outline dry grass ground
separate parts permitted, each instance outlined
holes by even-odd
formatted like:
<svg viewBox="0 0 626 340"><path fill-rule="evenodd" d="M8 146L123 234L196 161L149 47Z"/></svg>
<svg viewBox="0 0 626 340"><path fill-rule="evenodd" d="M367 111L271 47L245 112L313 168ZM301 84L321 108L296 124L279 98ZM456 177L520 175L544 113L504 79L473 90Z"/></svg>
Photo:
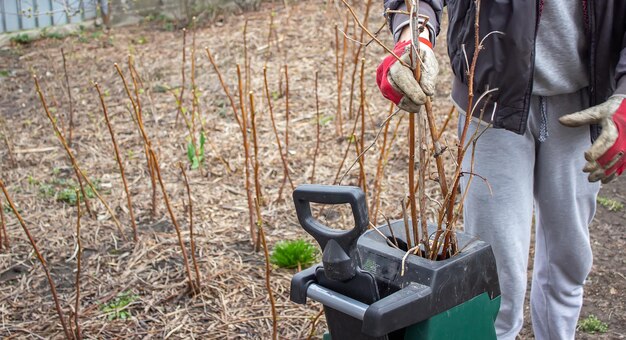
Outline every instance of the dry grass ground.
<svg viewBox="0 0 626 340"><path fill-rule="evenodd" d="M265 205L261 209L270 249L277 241L308 237L298 226L287 183L281 200L277 199L282 180L282 166L263 94L263 67L267 66L272 99L279 132L285 133L285 79L282 68L289 64L290 135L288 160L295 185L310 182L316 140L315 71L319 72L319 92L321 116L321 146L315 173L316 183L332 184L348 141L335 133L336 103L335 26L344 27L347 14L341 5L314 0L288 6L267 4L258 12L228 17L196 30L196 65L200 116L207 130L206 162L203 170L188 170L194 203L196 253L203 277L201 294L185 295L186 283L179 243L160 195L156 220L150 217L151 187L142 144L130 114L132 108L113 65L117 62L128 75L127 56L132 54L143 81L142 101L147 131L159 155L164 180L178 219L182 222L184 240L189 240L185 207L186 193L177 164L189 165L186 154L188 133L182 121L176 123L177 105L174 96L165 89L181 87L182 33L160 22L102 32L86 32L60 40L48 39L0 51L0 70L7 71L0 79L0 118L17 160L14 167L2 140L0 176L7 185L50 266L66 313L73 309L76 260L75 207L60 201L52 188L74 178L71 166L37 99L31 75L37 73L52 111L67 128L69 107L60 48L65 50L75 112L74 150L84 171L95 181L122 222L127 238L132 239L124 191L110 140L92 81L98 82L103 89L124 162L139 227L139 242L124 241L101 204L92 199L98 218L83 217L81 237L84 249L81 284L81 327L86 338L219 338L266 339L271 337L271 315L264 280L264 257L250 246L243 165L244 156L239 128L203 48L209 46L232 93L236 94L236 64L244 65L243 28L247 19L247 50L250 58L250 90L254 92L258 117L260 176ZM6 211L11 248L0 253L0 336L4 338L59 338L63 335L44 276L15 217ZM623 262L617 254L624 249L623 210L617 218L595 222L592 231L596 261L584 314L590 311L609 324L608 338L624 337L624 302L620 294L626 288ZM287 339L307 338L320 307L316 304L301 306L289 302L289 283L294 271L274 269L271 281L277 304L279 337ZM406 190L407 146L406 129L401 128L391 147L382 184L381 212L393 219L402 216L399 202ZM379 95L375 83L375 69L384 52L373 43L364 49L366 105L365 145L373 142L380 124L389 113L388 103ZM353 115L349 116L350 88L356 44L348 42L342 96L345 136L351 130L359 105L358 70L355 77ZM442 63L442 74L435 100L437 123L441 127L450 108L448 68ZM125 293L130 318L111 320L103 308ZM364 158L368 187L373 186L380 141ZM374 31L383 23L378 2L373 5L369 27ZM350 226L345 214L325 214L329 224ZM185 106L191 110L192 94L189 87L190 65L187 61ZM443 138L454 147L456 125L454 117ZM358 164L341 184L357 184ZM437 46L437 53L446 61L444 41ZM320 337L324 328L323 318L312 333ZM426 191L436 198L436 184L432 181ZM623 189L610 196L624 202ZM270 16L275 30L268 45ZM356 156L352 147L343 170ZM387 32L381 33L381 40L392 45ZM187 58L189 62L191 34L187 34ZM347 34L355 35L352 22ZM390 130L394 127L400 116L393 119ZM362 16L364 5L356 8ZM622 180L616 188L625 188Z"/></svg>

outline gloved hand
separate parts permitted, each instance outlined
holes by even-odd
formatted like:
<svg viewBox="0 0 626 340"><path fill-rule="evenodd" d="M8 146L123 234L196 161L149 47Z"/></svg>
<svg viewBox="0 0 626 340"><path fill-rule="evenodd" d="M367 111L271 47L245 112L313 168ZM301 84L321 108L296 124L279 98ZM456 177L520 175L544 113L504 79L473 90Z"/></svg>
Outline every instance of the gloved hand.
<svg viewBox="0 0 626 340"><path fill-rule="evenodd" d="M419 52L421 60L421 78L419 83L415 80L413 70L403 65L392 55L387 56L378 67L377 72L377 83L383 96L396 104L399 108L409 112L418 112L420 108L425 102L427 97L434 95L435 87L435 81L439 70L438 63L431 44L426 38L419 37ZM410 56L411 44L409 40L399 42L394 48L394 52L406 65L410 65L414 68L420 61L414 56L413 64Z"/></svg>
<svg viewBox="0 0 626 340"><path fill-rule="evenodd" d="M604 103L587 109L582 111L564 116L559 119L561 123L567 126L574 127L582 126L592 124L601 124L602 128L602 132L598 138L592 145L590 149L585 152L585 157L588 162L582 171L590 173L589 177L589 181L594 182L600 180L604 183L607 183L626 170L626 157L623 156L626 152L626 96L613 96Z"/></svg>

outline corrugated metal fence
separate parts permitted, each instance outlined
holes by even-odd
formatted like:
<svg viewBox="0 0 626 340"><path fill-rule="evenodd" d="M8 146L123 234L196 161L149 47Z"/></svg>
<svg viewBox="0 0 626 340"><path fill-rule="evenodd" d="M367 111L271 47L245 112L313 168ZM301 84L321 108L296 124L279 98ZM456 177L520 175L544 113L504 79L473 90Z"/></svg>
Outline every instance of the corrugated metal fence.
<svg viewBox="0 0 626 340"><path fill-rule="evenodd" d="M76 23L95 18L97 14L97 3L102 0L0 0L0 33L17 31L61 25L72 23Z"/></svg>

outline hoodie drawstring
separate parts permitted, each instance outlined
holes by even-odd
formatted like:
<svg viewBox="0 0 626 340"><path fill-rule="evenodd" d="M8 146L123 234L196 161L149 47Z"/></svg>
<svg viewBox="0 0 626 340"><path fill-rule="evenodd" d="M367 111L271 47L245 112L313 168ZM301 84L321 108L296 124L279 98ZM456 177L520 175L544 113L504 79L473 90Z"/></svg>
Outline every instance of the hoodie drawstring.
<svg viewBox="0 0 626 340"><path fill-rule="evenodd" d="M547 139L549 135L548 131L547 112L547 102L544 96L539 96L539 104L540 108L541 120L539 130L539 134L538 141L541 142L545 142Z"/></svg>

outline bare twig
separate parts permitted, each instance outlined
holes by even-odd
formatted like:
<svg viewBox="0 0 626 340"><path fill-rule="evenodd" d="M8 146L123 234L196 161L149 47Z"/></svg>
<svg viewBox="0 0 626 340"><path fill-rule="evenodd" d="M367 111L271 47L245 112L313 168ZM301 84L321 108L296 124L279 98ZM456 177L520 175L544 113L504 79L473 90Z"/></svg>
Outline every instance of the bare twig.
<svg viewBox="0 0 626 340"><path fill-rule="evenodd" d="M415 113L412 111L409 115L409 150L408 173L409 200L412 231L416 246L420 243L420 238L418 230L418 221L415 191L415 132Z"/></svg>
<svg viewBox="0 0 626 340"><path fill-rule="evenodd" d="M320 118L321 120L319 106L318 83L318 73L316 70L315 75L315 89L316 111L316 145L314 154L313 159L313 166L311 175L310 180L311 183L314 183L315 173L316 162L319 151L320 145Z"/></svg>
<svg viewBox="0 0 626 340"><path fill-rule="evenodd" d="M389 246L394 247L392 248L400 249L397 244L389 240L390 239L379 230L380 227L378 227L371 222L369 222L369 227L381 236L386 242ZM395 238L394 236L394 240L395 242Z"/></svg>
<svg viewBox="0 0 626 340"><path fill-rule="evenodd" d="M444 123L438 133L437 136L436 140L438 141L440 140L450 121L452 116L456 110L456 109L455 105L452 105L450 110L448 114Z"/></svg>
<svg viewBox="0 0 626 340"><path fill-rule="evenodd" d="M470 118L473 111L474 87L474 77L478 58L481 47L479 38L480 34L480 16L481 0L475 0L474 34L475 46L474 53L472 57L472 61L468 71L468 104L467 108L468 116ZM460 185L460 173L456 175L447 200L444 204L447 204L447 228L451 229L455 226L452 225L454 218L454 206L459 185ZM460 169L465 152L463 144L467 135L469 128L471 119L466 119L460 138L457 155L457 164ZM452 238L450 233L445 236L443 249L444 253L447 250Z"/></svg>
<svg viewBox="0 0 626 340"><path fill-rule="evenodd" d="M311 340L315 332L316 327L319 320L324 313L324 308L321 308L320 310L313 319L311 323L311 329L307 338L307 340Z"/></svg>
<svg viewBox="0 0 626 340"><path fill-rule="evenodd" d="M253 139L254 157L254 162L253 169L254 173L255 191L259 206L263 204L263 196L260 183L259 172L259 167L258 144L257 136L256 117L255 104L254 99L253 92L249 92L249 100L251 116L252 135Z"/></svg>
<svg viewBox="0 0 626 340"><path fill-rule="evenodd" d="M395 243L396 248L399 248L398 244L397 239L394 234L394 232L390 222L389 218L383 215L384 219L385 218L388 228L393 239L394 245Z"/></svg>
<svg viewBox="0 0 626 340"><path fill-rule="evenodd" d="M53 128L57 136L63 145L72 163L73 169L77 178L81 192L84 198L85 205L88 212L93 218L95 215L90 205L83 183L81 171L79 169L76 161L71 151L69 146L66 141L56 123L56 121L50 112L40 87L37 76L33 75L36 87L36 91L38 92L39 96L44 108L45 112L53 126Z"/></svg>
<svg viewBox="0 0 626 340"><path fill-rule="evenodd" d="M360 162L361 157L363 157L365 153L371 149L377 142L381 134L385 128L385 124L386 124L400 111L395 111L388 116L383 122L380 126L378 131L373 141L364 149L360 152L353 162L347 169L342 176L338 183L341 184L343 180L353 168L357 162ZM395 131L397 133L397 126ZM359 122L356 119L355 122ZM395 132L394 135L395 138ZM354 134L354 129L353 132Z"/></svg>
<svg viewBox="0 0 626 340"><path fill-rule="evenodd" d="M6 228L6 222L4 212L4 204L3 206L2 201L0 198L0 249L1 251L3 244L5 248L8 252L10 249L10 244Z"/></svg>
<svg viewBox="0 0 626 340"><path fill-rule="evenodd" d="M196 288L200 289L201 285L201 276L195 253L196 253L193 228L193 200L191 194L191 190L189 184L188 178L184 169L182 162L179 162L179 167L180 167L187 193L189 205L188 204L189 214L189 224L191 256L194 268L196 275Z"/></svg>
<svg viewBox="0 0 626 340"><path fill-rule="evenodd" d="M407 212L406 209L406 205L403 197L401 201L402 212L404 225L405 230L405 234L407 246L409 249L412 246L410 229L409 225ZM417 244L417 239L416 242Z"/></svg>
<svg viewBox="0 0 626 340"><path fill-rule="evenodd" d="M333 184L337 184L342 182L338 179L340 174L348 154L351 146L352 141L356 139L355 135L356 127L359 121L359 119L355 119L353 125L351 132L347 139L348 139L348 145L347 145L341 162L340 163L338 168L334 179ZM357 161L361 158L357 158L353 164L352 167Z"/></svg>
<svg viewBox="0 0 626 340"><path fill-rule="evenodd" d="M248 18L246 17L244 22L243 35L243 46L244 52L243 50L244 64L245 85L244 89L246 93L250 91L250 66L248 57L247 38Z"/></svg>
<svg viewBox="0 0 626 340"><path fill-rule="evenodd" d="M195 287L188 261L186 250L182 236L181 229L177 220L174 212L171 207L166 189L160 172L160 168L158 160L154 152L151 148L149 152L152 158L152 163L155 167L155 171L157 176L158 181L160 185L164 201L172 222L175 228L177 235L183 258L183 261L186 272L190 290L195 293L197 287Z"/></svg>
<svg viewBox="0 0 626 340"><path fill-rule="evenodd" d="M428 237L428 224L426 218L426 209L425 178L428 168L428 164L427 153L428 149L427 145L426 126L426 118L421 115L418 119L419 125L418 129L419 133L420 162L419 167L420 165L419 184L418 182L419 190L419 217L421 226L422 234L421 236L425 251L423 255L427 257L430 252L430 247ZM432 135L434 131L430 130ZM445 180L444 176L443 180Z"/></svg>
<svg viewBox="0 0 626 340"><path fill-rule="evenodd" d="M238 83L238 87L241 113L242 131L244 154L245 181L244 185L246 192L248 203L250 230L251 243L256 247L258 243L256 236L254 220L254 208L250 188L250 156L247 132L247 120L245 106L245 99L243 93L243 89L240 65L238 63L237 67Z"/></svg>
<svg viewBox="0 0 626 340"><path fill-rule="evenodd" d="M240 130L243 130L243 126L241 121L237 112L237 107L231 94L227 86L224 81L221 73L208 47L205 50L210 61L217 75L221 85L231 105L232 111L233 109L233 114L239 126ZM246 115L241 115L244 117Z"/></svg>
<svg viewBox="0 0 626 340"><path fill-rule="evenodd" d="M267 41L267 50L265 56L265 67L269 61L269 59L271 55L271 40L273 27L274 25L273 21L274 15L274 11L270 12L270 16L268 32Z"/></svg>
<svg viewBox="0 0 626 340"><path fill-rule="evenodd" d="M285 117L286 121L285 134L284 141L285 139L285 161L288 165L289 147L289 122L290 118L289 105L289 86L288 67L286 64L284 67L284 72L286 84L285 99ZM284 178L283 179L278 195L280 201L285 184L288 179Z"/></svg>
<svg viewBox="0 0 626 340"><path fill-rule="evenodd" d="M387 149L387 138L390 121L389 119L384 125L383 139L383 143L380 149L380 153L378 158L373 191L373 199L370 207L371 217L374 224L376 224L377 220L378 210L380 202L380 193L381 182L383 175L383 169L386 147ZM390 106L390 114L393 110L394 106L392 103Z"/></svg>
<svg viewBox="0 0 626 340"><path fill-rule="evenodd" d="M0 188L3 192L6 199L11 209L17 218L25 233L35 253L43 268L49 284L55 305L56 310L64 331L65 337L69 340L73 339L72 335L66 324L62 309L58 297L54 281L51 275L45 260L38 248L36 243L18 210L12 200L2 180L0 178Z"/></svg>
<svg viewBox="0 0 626 340"><path fill-rule="evenodd" d="M360 28L372 38L380 46L388 53L398 60L403 66L411 68L410 67L410 66L400 59L400 57L395 54L392 50L385 45L373 34L363 25L352 8L348 3L346 0L341 0L348 9L349 11Z"/></svg>
<svg viewBox="0 0 626 340"><path fill-rule="evenodd" d="M342 107L341 103L342 95L342 90L343 74L345 54L346 50L345 35L343 41L343 52L341 60L341 68L339 65L339 46L338 27L339 26L335 25L335 69L337 85L337 97L336 120L336 132L338 136L343 136L343 126Z"/></svg>
<svg viewBox="0 0 626 340"><path fill-rule="evenodd" d="M196 57L196 17L192 17L192 42L190 58L191 58L191 77L190 75L192 98L192 103L191 122L193 135L195 136L196 130L196 119L199 119L202 127L204 127L204 124L201 118L201 115L199 111L199 101L197 88L196 81L196 71L195 67ZM202 170L202 164L200 164L201 172Z"/></svg>
<svg viewBox="0 0 626 340"><path fill-rule="evenodd" d="M363 58L361 59L360 82L360 107L361 127L360 142L360 146L359 150L363 151L365 148L364 142L365 138L365 90L364 77L365 59ZM361 167L361 174L359 178L359 182L361 182L364 189L367 185L365 178L364 163L365 165L365 153L360 157Z"/></svg>
<svg viewBox="0 0 626 340"><path fill-rule="evenodd" d="M361 187L365 195L366 201L366 205L367 203L367 190L365 170L364 160L362 157L358 157L362 152L361 153L360 144L358 138L357 138L355 142L355 149L357 156L357 157L359 164L359 184Z"/></svg>
<svg viewBox="0 0 626 340"><path fill-rule="evenodd" d="M281 160L283 167L283 176L287 177L291 187L293 191L295 188L294 184L289 174L289 169L287 161L283 152L282 144L278 135L278 131L276 125L273 111L273 107L267 80L267 70L268 69L264 68L264 84L266 97L268 104L269 112L273 130L276 141L278 147Z"/></svg>
<svg viewBox="0 0 626 340"><path fill-rule="evenodd" d="M6 150L8 155L9 161L9 167L14 169L17 165L17 161L15 157L16 155L13 145L9 136L9 132L7 130L5 126L5 121L2 119L0 119L0 136L2 136L2 138L6 146Z"/></svg>
<svg viewBox="0 0 626 340"><path fill-rule="evenodd" d="M65 53L63 48L61 48L61 52L62 56L66 87L68 95L69 101L69 124L68 143L71 147L72 144L73 134L74 121L73 123L73 102L67 69Z"/></svg>
<svg viewBox="0 0 626 340"><path fill-rule="evenodd" d="M104 99L99 86L96 82L94 85L98 93L102 107L104 116L111 138L117 162L119 167L122 180L124 188L126 195L129 212L129 216L131 220L131 224L133 229L134 242L138 241L137 227L134 214L131 196L124 170L123 163L120 154L118 145L116 141L114 132L108 115L108 111L104 101Z"/></svg>
<svg viewBox="0 0 626 340"><path fill-rule="evenodd" d="M126 93L131 103L135 115L131 115L133 119L137 124L137 127L141 135L144 146L144 154L145 152L147 166L151 181L152 194L151 205L151 215L152 219L156 219L156 212L157 208L156 199L156 176L152 162L152 158L150 156L148 151L151 147L150 141L144 128L139 99L137 85L135 88L136 99L133 98L124 75L118 64L113 64L122 80ZM133 74L132 60L129 55L128 62L132 80L134 84L137 84L135 75Z"/></svg>
<svg viewBox="0 0 626 340"><path fill-rule="evenodd" d="M77 199L76 206L77 210L76 233L78 251L76 256L77 262L77 268L75 284L76 293L74 314L75 334L77 340L82 339L82 333L79 322L80 316L80 283L81 265L81 261L83 250L80 235L80 230L81 226L80 221L81 217L80 204L80 196L78 190L76 190L76 195Z"/></svg>
<svg viewBox="0 0 626 340"><path fill-rule="evenodd" d="M50 113L36 76L34 77L36 88L45 111L56 133L58 138L65 149L75 171L77 178L83 178L96 196L105 207L116 225L123 239L127 240L122 228L121 224L108 204L88 178L80 168L65 139L58 128L55 121ZM80 189L86 202L87 198L84 189Z"/></svg>
<svg viewBox="0 0 626 340"><path fill-rule="evenodd" d="M277 315L275 298L274 298L270 280L271 272L271 268L269 252L264 231L263 224L262 216L260 212L260 205L257 195L257 199L255 199L255 203L257 215L257 225L259 232L259 237L263 247L264 252L265 264L265 282L270 302L271 307L272 319L272 339L277 340L277 327L278 319Z"/></svg>
<svg viewBox="0 0 626 340"><path fill-rule="evenodd" d="M179 101L178 109L176 117L175 124L178 125L178 121L179 115L184 114L182 111L185 86L185 75L186 53L186 29L184 28L182 29L183 35L182 55L181 76L182 77L181 84L181 90L179 96L178 103Z"/></svg>

